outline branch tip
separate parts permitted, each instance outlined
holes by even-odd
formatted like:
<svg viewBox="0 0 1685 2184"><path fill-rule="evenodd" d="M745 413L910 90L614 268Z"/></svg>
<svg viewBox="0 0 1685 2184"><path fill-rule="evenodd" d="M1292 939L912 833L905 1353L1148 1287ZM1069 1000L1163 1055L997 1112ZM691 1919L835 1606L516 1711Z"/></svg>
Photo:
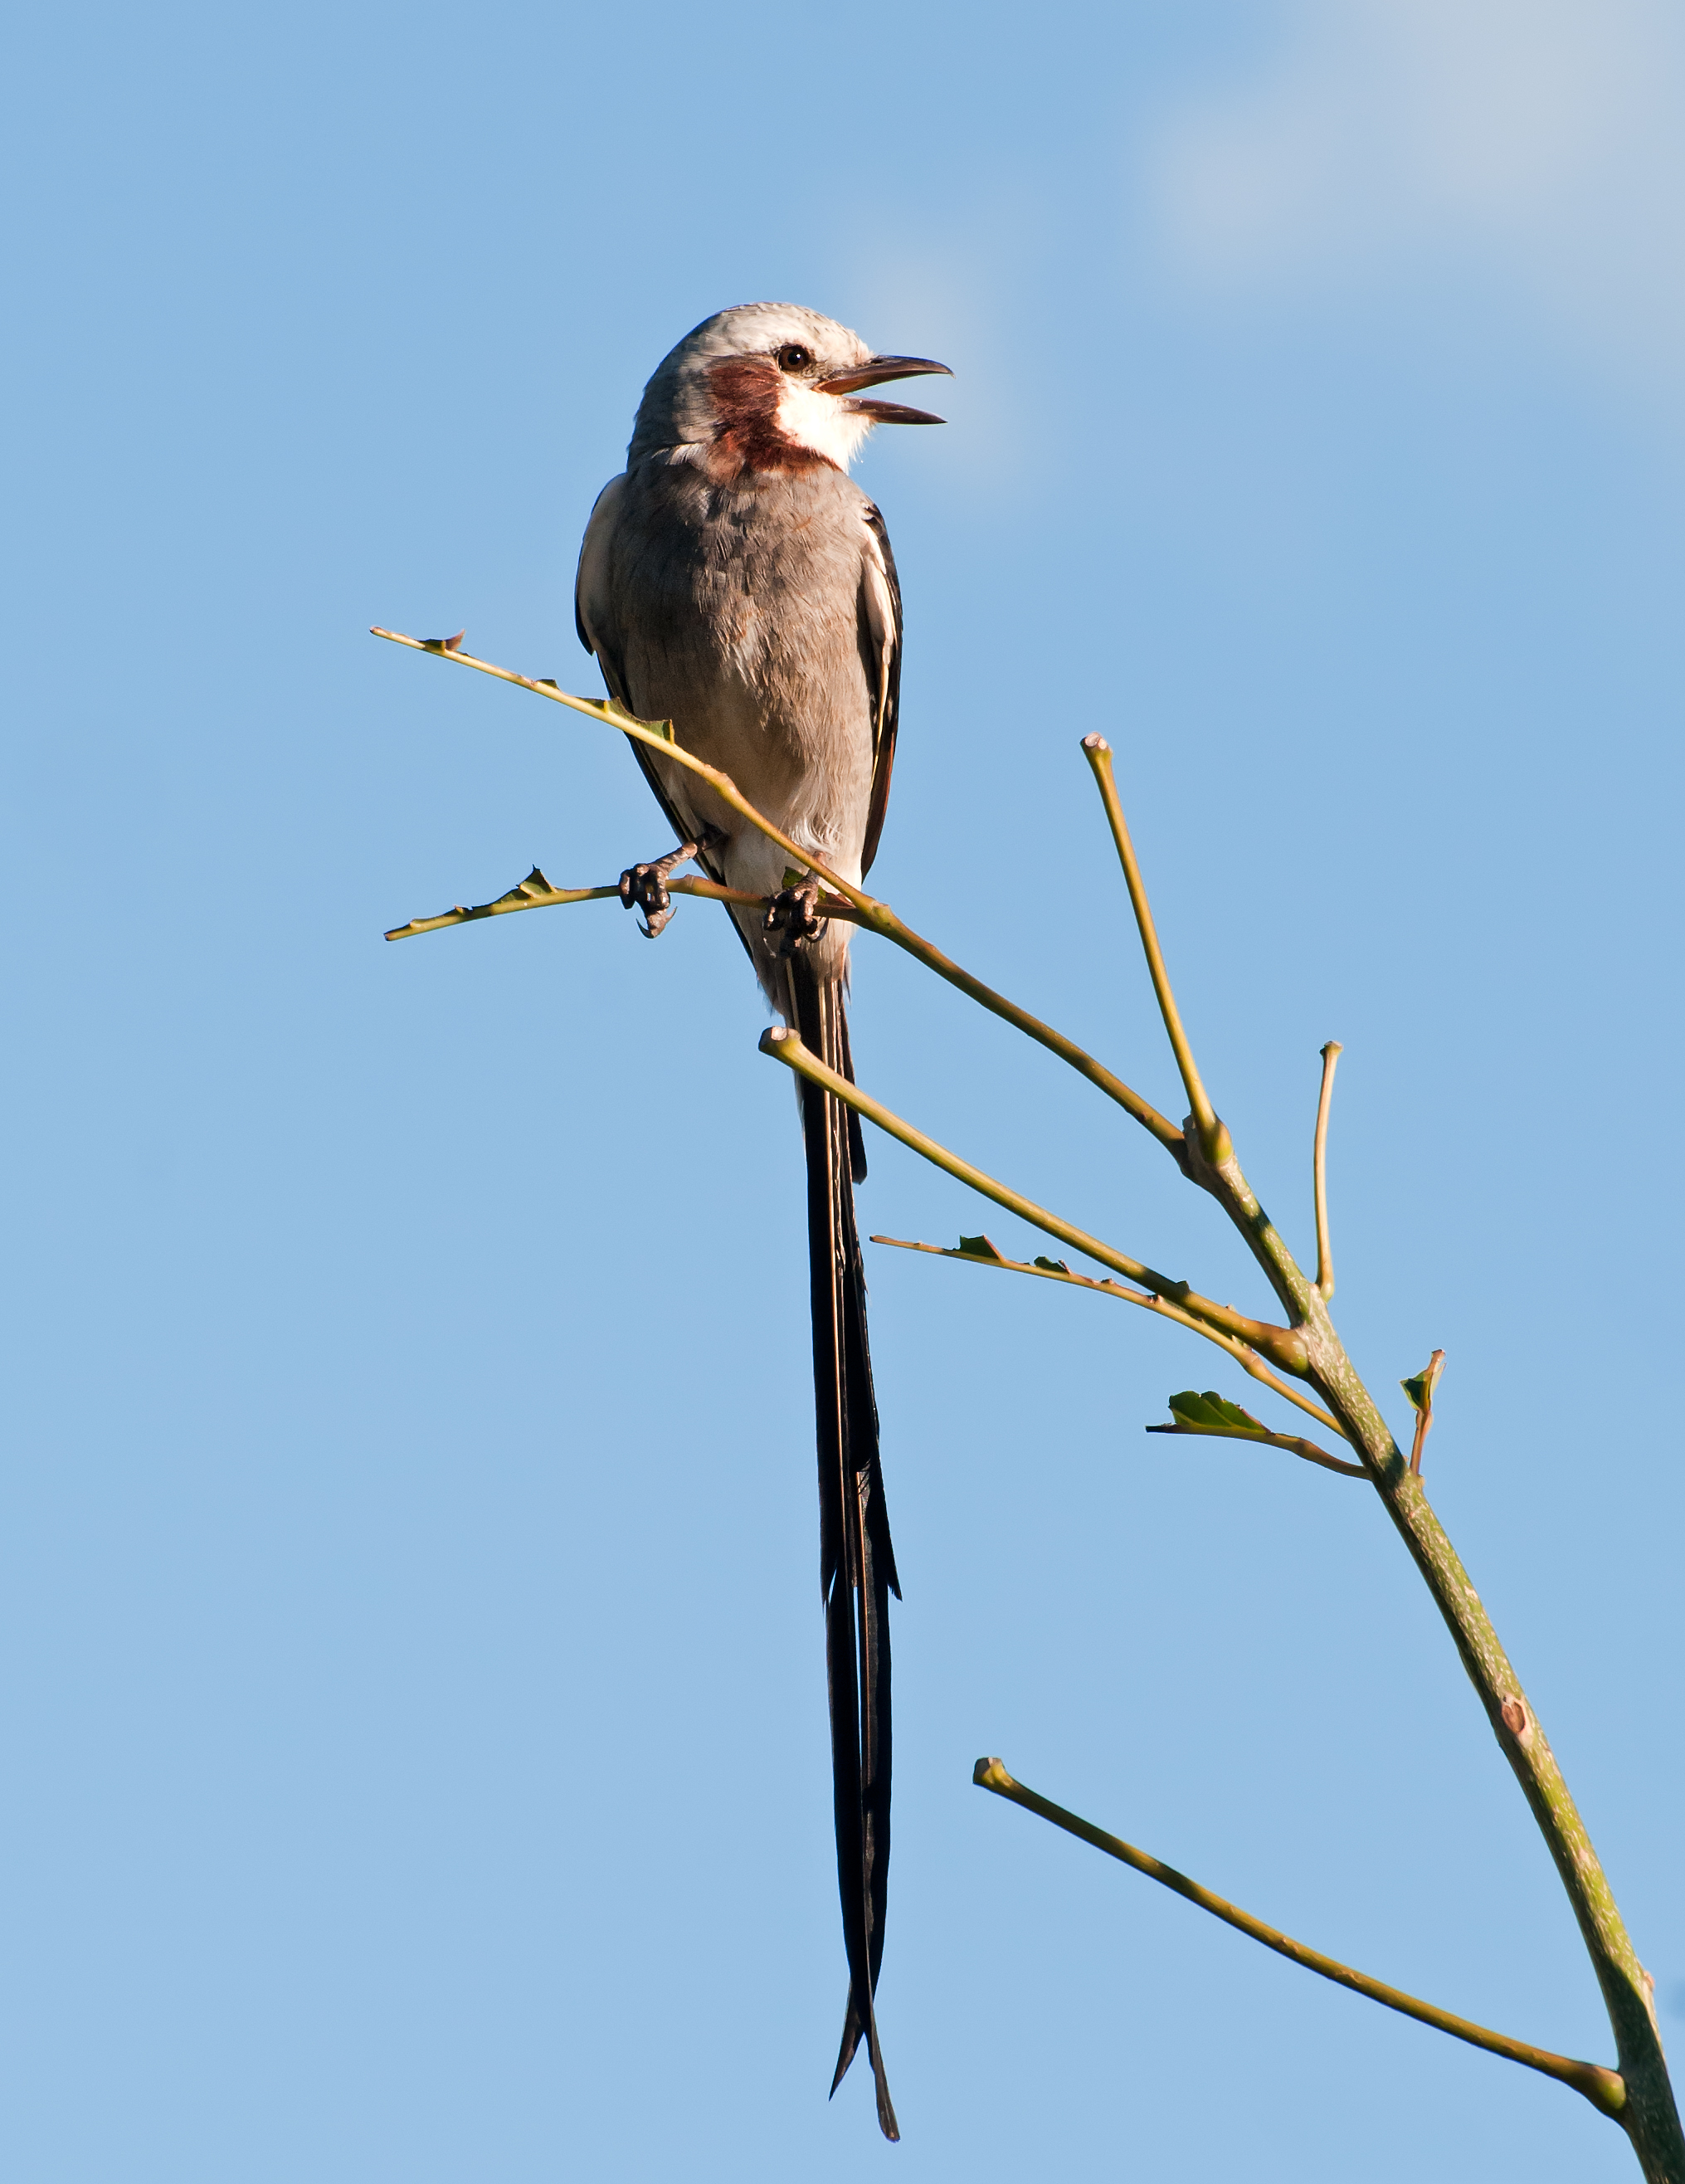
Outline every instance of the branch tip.
<svg viewBox="0 0 1685 2184"><path fill-rule="evenodd" d="M1220 1166L1233 1156L1228 1131L1217 1117L1204 1086L1181 1019L1158 939L1154 921L1115 783L1110 747L1101 736L1084 737L1082 745L1095 777L1121 865L1148 967L1169 1040L1184 1085L1202 1150L1212 1166Z"/></svg>

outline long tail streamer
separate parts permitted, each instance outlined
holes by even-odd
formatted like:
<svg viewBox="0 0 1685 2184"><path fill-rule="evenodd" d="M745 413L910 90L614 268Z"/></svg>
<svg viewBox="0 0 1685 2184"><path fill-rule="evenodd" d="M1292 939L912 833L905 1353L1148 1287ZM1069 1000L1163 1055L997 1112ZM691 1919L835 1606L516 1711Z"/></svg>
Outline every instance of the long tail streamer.
<svg viewBox="0 0 1685 2184"><path fill-rule="evenodd" d="M805 1143L820 1530L821 1592L825 1608L838 1879L849 1973L849 1995L832 2092L865 2039L873 2069L880 2127L892 2141L899 2137L878 2042L873 2001L881 1961L889 1858L892 1724L888 1595L899 1591L884 1499L865 1313L865 1285L854 1206L854 1182L864 1174L864 1149L849 1112L818 1088L803 1084L802 1108ZM788 964L795 1023L803 1040L832 1068L852 1078L843 991L840 981L822 981L799 955Z"/></svg>

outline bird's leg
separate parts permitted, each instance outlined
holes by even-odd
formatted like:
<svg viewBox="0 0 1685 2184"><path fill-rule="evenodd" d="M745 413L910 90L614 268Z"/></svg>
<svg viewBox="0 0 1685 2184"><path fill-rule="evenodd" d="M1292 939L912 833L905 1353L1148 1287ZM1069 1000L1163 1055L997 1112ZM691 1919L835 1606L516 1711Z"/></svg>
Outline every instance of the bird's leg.
<svg viewBox="0 0 1685 2184"><path fill-rule="evenodd" d="M781 958L788 957L822 933L827 922L816 912L820 891L817 882L809 879L786 888L770 900L765 915L764 931L781 935L777 951Z"/></svg>
<svg viewBox="0 0 1685 2184"><path fill-rule="evenodd" d="M673 915L671 901L665 883L675 868L697 855L698 844L692 840L656 861L638 864L620 872L617 890L624 908L641 911L646 922L639 928L645 938L657 938Z"/></svg>

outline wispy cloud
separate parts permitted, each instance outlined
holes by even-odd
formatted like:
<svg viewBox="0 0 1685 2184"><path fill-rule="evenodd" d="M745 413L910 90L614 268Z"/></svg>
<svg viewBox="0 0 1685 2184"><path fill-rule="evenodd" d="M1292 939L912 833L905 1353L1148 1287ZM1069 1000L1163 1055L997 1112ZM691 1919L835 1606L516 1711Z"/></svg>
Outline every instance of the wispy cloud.
<svg viewBox="0 0 1685 2184"><path fill-rule="evenodd" d="M1508 286L1562 337L1604 365L1685 400L1685 13L1674 0L1282 0L1279 38L1250 78L1188 102L1170 119L1151 150L1152 190L1162 238L1187 273L1223 290L1363 289L1449 270Z"/></svg>

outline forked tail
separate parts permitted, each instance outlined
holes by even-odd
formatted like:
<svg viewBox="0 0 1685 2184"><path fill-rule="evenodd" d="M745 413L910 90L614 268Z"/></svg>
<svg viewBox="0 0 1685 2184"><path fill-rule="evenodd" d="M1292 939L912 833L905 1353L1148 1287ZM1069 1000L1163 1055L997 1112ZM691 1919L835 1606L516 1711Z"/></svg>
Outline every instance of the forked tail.
<svg viewBox="0 0 1685 2184"><path fill-rule="evenodd" d="M879 2122L887 2138L899 2138L877 2038L873 2000L881 1959L890 1844L892 1730L888 1595L899 1591L884 1502L865 1315L864 1271L854 1217L853 1184L865 1171L858 1122L851 1111L804 1079L800 1089L805 1143L820 1529L821 1585L825 1610L838 1877L849 1974L848 2003L832 2090L841 2082L864 2036L874 2073ZM852 1079L842 983L822 978L799 953L787 961L795 1027L810 1051Z"/></svg>

